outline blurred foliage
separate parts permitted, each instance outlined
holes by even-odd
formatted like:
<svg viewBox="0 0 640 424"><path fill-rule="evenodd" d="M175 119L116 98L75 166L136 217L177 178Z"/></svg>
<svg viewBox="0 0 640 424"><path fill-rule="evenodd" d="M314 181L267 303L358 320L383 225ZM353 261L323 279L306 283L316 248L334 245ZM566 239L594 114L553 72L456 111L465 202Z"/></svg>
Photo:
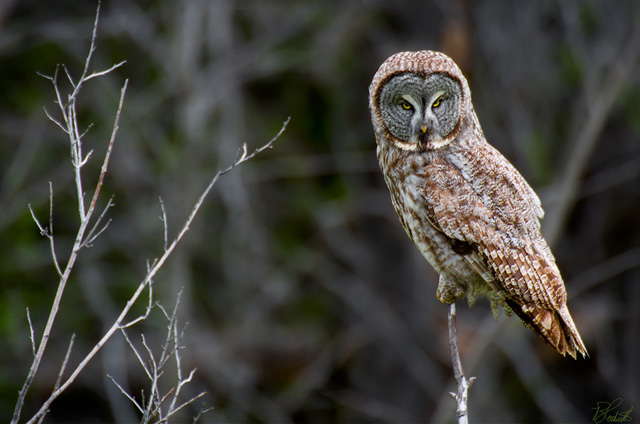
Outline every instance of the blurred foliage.
<svg viewBox="0 0 640 424"><path fill-rule="evenodd" d="M182 244L156 280L155 295L169 309L180 287L185 287L179 319L188 323L182 356L185 369L199 368L187 396L207 390L205 422L453 422L455 407L448 394L453 386L446 339L446 308L434 298L437 278L398 225L377 165L367 102L369 80L386 57L401 50L436 49L452 55L470 81L476 109L488 140L509 158L539 192L550 221L563 201L571 201L569 213L553 238L555 254L567 284L570 307L592 357L585 361L560 358L513 318L494 321L486 302L459 309L461 355L467 374L478 376L470 398L471 422L588 422L596 403L622 397L627 403L639 400L640 266L640 68L637 63L640 8L636 2L572 1L504 2L469 0L424 2L148 1L103 1L94 69L100 70L126 59L126 66L85 86L78 105L83 126L92 125L86 139L95 156L85 171L85 188L91 193L109 137L122 82L131 79L102 202L114 194L111 227L81 256L68 287L45 359L27 401L23 417L32 414L51 390L71 334L78 334L70 367L94 345L144 274L146 263L163 252L160 195L167 209L171 238L216 170L231 163L243 142L254 148L273 138L288 115L293 121L274 148L222 178ZM45 323L57 283L47 240L40 236L26 206L30 203L41 222L48 216L48 181L54 189L53 217L58 256L66 260L78 222L72 171L65 135L44 115L42 107L57 116L52 84L36 74L53 75L61 63L76 77L84 65L95 13L93 2L62 1L45 8L38 0L8 1L0 4L0 184L1 280L0 312L0 421L7 421L29 366L31 351L25 310L29 308L37 337ZM149 382L119 335L54 405L46 422L129 422L138 419L133 407L105 376L110 373L133 395ZM560 184L584 143L578 135L600 110L605 115L595 134L597 142L582 164L574 199L563 198ZM158 345L164 340L166 320L154 316L131 331ZM197 404L177 419L188 422L201 405ZM609 108L601 96L608 91L617 95Z"/></svg>

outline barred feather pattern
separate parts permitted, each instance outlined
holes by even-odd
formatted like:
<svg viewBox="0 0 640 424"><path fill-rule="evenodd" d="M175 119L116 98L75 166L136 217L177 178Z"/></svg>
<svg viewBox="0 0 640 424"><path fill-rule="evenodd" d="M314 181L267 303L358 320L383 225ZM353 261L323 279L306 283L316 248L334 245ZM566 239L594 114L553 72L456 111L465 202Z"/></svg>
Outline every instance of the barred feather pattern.
<svg viewBox="0 0 640 424"><path fill-rule="evenodd" d="M515 313L527 327L560 353L576 357L577 353L587 356L587 351L567 307L565 286L553 256L540 231L540 220L544 213L538 197L520 174L497 150L487 143L473 108L468 83L454 62L441 52L422 51L399 53L386 60L375 75L370 87L370 107L377 144L377 156L396 213L404 229L423 255L441 276L436 296L444 303L451 303L456 298L466 296L471 304L479 296L488 296L495 314L499 305L508 314ZM414 146L407 140L399 140L387 129L385 110L388 105L381 104L380 93L381 89L395 74L414 73L423 79L434 73L444 74L458 81L460 86L460 103L458 123L450 133L435 137L424 145Z"/></svg>

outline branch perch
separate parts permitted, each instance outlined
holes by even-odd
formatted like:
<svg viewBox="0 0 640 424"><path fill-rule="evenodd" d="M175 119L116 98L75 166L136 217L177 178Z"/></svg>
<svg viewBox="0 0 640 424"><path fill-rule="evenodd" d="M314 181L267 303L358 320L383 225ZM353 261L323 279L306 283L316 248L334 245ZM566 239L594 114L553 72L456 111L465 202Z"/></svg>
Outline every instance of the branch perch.
<svg viewBox="0 0 640 424"><path fill-rule="evenodd" d="M467 379L464 374L460 358L457 340L456 315L456 306L455 301L450 304L448 319L449 343L450 353L454 372L454 376L457 386L457 393L450 392L450 394L455 400L457 404L456 414L458 424L468 424L468 391L475 379L474 377Z"/></svg>

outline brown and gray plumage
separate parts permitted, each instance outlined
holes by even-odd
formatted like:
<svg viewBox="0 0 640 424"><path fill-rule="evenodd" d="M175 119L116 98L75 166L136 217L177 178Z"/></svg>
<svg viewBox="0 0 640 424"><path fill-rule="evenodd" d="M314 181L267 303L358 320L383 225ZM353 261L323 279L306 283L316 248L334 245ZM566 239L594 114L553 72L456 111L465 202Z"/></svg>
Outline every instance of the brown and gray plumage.
<svg viewBox="0 0 640 424"><path fill-rule="evenodd" d="M472 105L468 83L455 63L446 54L430 51L398 53L387 59L377 71L369 88L369 105L377 143L377 156L396 212L403 226L420 251L441 276L436 295L442 303L452 303L455 299L466 295L471 305L479 295L487 295L495 316L499 304L507 314L514 313L543 340L562 354L587 356L587 352L567 307L565 287L554 258L540 231L540 220L544 213L538 197L520 174L497 150L487 143Z"/></svg>

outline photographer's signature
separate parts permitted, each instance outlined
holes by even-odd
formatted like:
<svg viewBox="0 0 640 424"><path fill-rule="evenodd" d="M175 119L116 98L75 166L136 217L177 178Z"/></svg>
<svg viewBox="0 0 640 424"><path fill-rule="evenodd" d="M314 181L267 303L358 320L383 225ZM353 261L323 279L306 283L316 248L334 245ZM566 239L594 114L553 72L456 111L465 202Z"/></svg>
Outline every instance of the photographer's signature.
<svg viewBox="0 0 640 424"><path fill-rule="evenodd" d="M632 421L631 414L633 410L633 405L628 410L624 411L618 410L623 401L623 398L618 398L610 402L603 401L597 402L596 407L592 408L595 412L593 417L593 421L595 424L604 423L619 423L628 422Z"/></svg>

